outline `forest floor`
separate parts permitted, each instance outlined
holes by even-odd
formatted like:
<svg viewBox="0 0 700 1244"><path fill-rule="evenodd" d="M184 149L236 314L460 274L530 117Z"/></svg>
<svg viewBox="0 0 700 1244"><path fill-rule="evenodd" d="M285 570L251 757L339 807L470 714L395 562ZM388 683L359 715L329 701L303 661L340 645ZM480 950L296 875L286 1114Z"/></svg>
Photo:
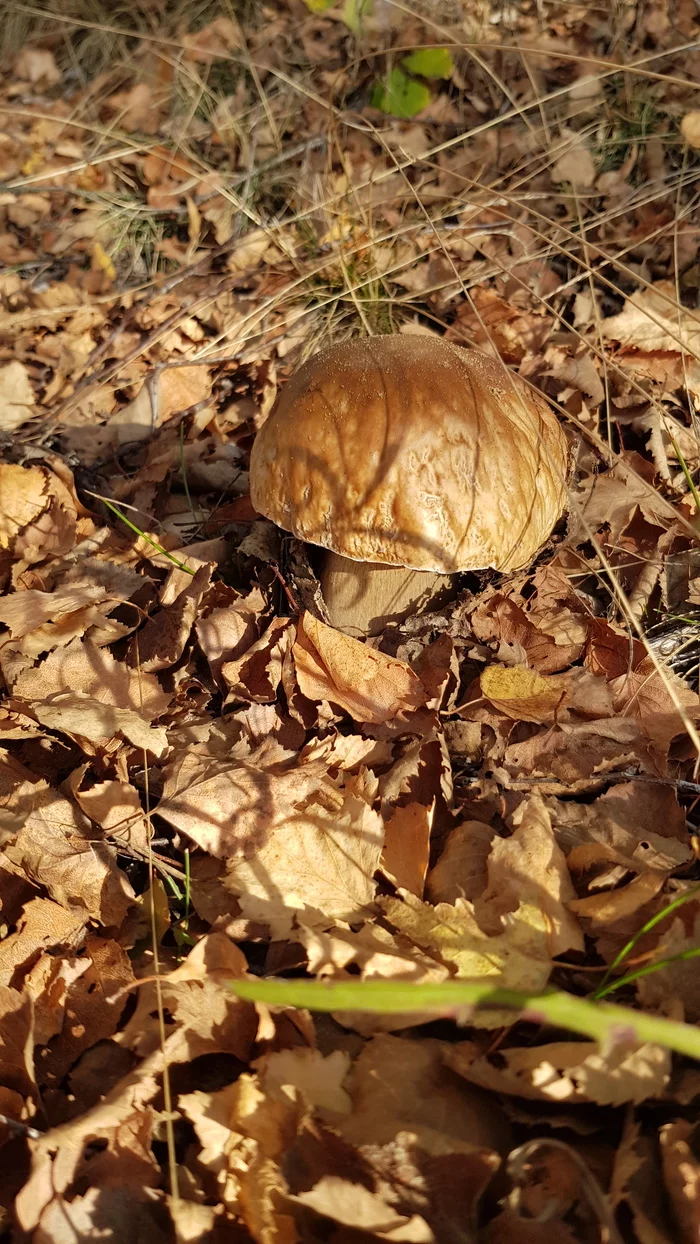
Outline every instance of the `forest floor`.
<svg viewBox="0 0 700 1244"><path fill-rule="evenodd" d="M700 428L700 18L694 0L512 0L239 0L63 0L52 7L9 0L3 13L0 146L0 1239L41 1244L72 1242L530 1244L696 1244L700 1236L700 695ZM573 446L568 518L528 572L472 578L451 605L361 643L295 607L298 592L283 535L251 508L249 450L285 378L315 351L350 335L432 334L497 355L553 404Z"/></svg>

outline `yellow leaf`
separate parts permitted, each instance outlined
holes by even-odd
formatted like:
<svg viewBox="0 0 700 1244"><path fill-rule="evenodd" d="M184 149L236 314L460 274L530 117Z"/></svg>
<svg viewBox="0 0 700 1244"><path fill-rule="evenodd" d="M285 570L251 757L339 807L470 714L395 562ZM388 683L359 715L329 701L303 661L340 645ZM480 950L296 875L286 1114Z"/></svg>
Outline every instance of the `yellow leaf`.
<svg viewBox="0 0 700 1244"><path fill-rule="evenodd" d="M681 133L686 142L691 148L700 149L700 110L694 110L685 114L680 125Z"/></svg>
<svg viewBox="0 0 700 1244"><path fill-rule="evenodd" d="M102 246L99 241L95 240L92 247L92 254L93 268L98 269L104 272L110 281L116 279L116 270L112 260Z"/></svg>
<svg viewBox="0 0 700 1244"><path fill-rule="evenodd" d="M44 154L36 149L21 166L21 171L24 176L31 176L42 168L44 161Z"/></svg>
<svg viewBox="0 0 700 1244"><path fill-rule="evenodd" d="M494 665L484 670L480 678L481 692L497 709L513 719L542 723L554 720L557 709L567 693L555 677L545 676L521 666L509 667Z"/></svg>

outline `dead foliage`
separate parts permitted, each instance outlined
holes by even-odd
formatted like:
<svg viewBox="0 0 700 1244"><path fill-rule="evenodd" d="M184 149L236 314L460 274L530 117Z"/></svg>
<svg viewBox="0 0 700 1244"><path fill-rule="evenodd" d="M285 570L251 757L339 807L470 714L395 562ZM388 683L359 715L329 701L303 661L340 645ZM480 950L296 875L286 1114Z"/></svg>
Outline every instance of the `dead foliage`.
<svg viewBox="0 0 700 1244"><path fill-rule="evenodd" d="M553 986L583 997L618 981L616 999L651 1014L698 1023L697 768L700 722L697 669L699 328L697 14L690 0L614 5L448 3L276 0L240 13L222 4L115 11L95 23L74 0L61 12L13 10L0 95L0 843L0 1233L37 1244L83 1239L175 1241L360 1241L692 1244L698 1237L698 1068L656 1044L584 1041L505 1011L432 1024L430 1014L320 1016L236 1000L228 982L249 975L425 982L480 980L535 994ZM527 574L471 576L452 605L363 644L328 626L310 565L249 503L249 450L282 382L315 348L359 332L434 333L496 353L550 398L572 436L569 522Z"/></svg>

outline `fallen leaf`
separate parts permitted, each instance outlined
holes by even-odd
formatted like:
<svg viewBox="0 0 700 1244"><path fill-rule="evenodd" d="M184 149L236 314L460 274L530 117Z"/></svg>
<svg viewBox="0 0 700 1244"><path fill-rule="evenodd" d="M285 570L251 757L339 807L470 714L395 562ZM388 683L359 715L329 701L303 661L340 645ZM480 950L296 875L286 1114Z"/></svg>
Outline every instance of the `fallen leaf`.
<svg viewBox="0 0 700 1244"><path fill-rule="evenodd" d="M307 924L336 920L355 921L366 915L376 890L374 874L379 864L384 838L383 821L363 796L363 787L358 778L349 778L342 793L342 803L331 811L310 801L303 810L287 816L282 824L274 828L253 858L230 864L225 885L238 897L243 914L255 921L270 927L273 938L287 937L297 911Z"/></svg>
<svg viewBox="0 0 700 1244"><path fill-rule="evenodd" d="M426 893L431 902L436 905L441 902L453 904L458 897L473 901L481 896L488 884L487 862L496 830L486 823L479 821L465 821L450 831L437 862L427 875Z"/></svg>
<svg viewBox="0 0 700 1244"><path fill-rule="evenodd" d="M558 157L553 165L552 172L556 180L569 182L576 188L585 189L593 185L596 175L595 163L582 135L578 132L566 129L561 129L560 139L557 144L557 148L564 146L563 154Z"/></svg>
<svg viewBox="0 0 700 1244"><path fill-rule="evenodd" d="M620 313L601 319L600 331L607 340L614 340L624 347L632 347L641 351L684 351L697 358L700 342L700 319L695 311L683 306L678 307L675 285L674 281L662 280L635 292L627 299Z"/></svg>
<svg viewBox="0 0 700 1244"><path fill-rule="evenodd" d="M111 95L103 103L114 114L117 125L128 133L139 131L146 134L154 134L158 132L160 121L159 109L155 104L151 88L148 83L137 83L128 90Z"/></svg>
<svg viewBox="0 0 700 1244"><path fill-rule="evenodd" d="M228 702L249 701L260 703L274 703L283 671L284 656L291 650L295 635L294 622L285 618L274 618L261 637L249 646L240 658L220 663L220 674L229 691Z"/></svg>
<svg viewBox="0 0 700 1244"><path fill-rule="evenodd" d="M413 803L395 809L392 815L386 822L384 844L381 859L382 869L391 876L397 886L410 892L422 899L429 860L430 848L430 837L434 811L434 805L427 807L421 804Z"/></svg>
<svg viewBox="0 0 700 1244"><path fill-rule="evenodd" d="M13 545L18 534L39 516L49 503L46 475L39 468L26 468L13 464L1 463L0 468L0 547L7 549Z"/></svg>
<svg viewBox="0 0 700 1244"><path fill-rule="evenodd" d="M223 763L209 762L189 753L166 767L164 778L163 794L157 808L158 814L187 835L199 846L219 858L255 856L274 829L292 817L296 803L300 804L324 783L325 769L323 765L311 764L287 770L268 772L244 763Z"/></svg>
<svg viewBox="0 0 700 1244"><path fill-rule="evenodd" d="M0 431L13 432L35 415L35 396L26 366L16 359L0 367Z"/></svg>
<svg viewBox="0 0 700 1244"><path fill-rule="evenodd" d="M662 1096L670 1075L671 1065L668 1051L651 1044L630 1046L622 1041L603 1051L595 1042L574 1041L549 1043L531 1048L500 1049L496 1058L484 1053L477 1043L469 1041L452 1045L443 1043L442 1057L446 1065L475 1085L499 1094L509 1094L534 1100L564 1103L590 1101L606 1106L645 1101L650 1096Z"/></svg>
<svg viewBox="0 0 700 1244"><path fill-rule="evenodd" d="M122 709L78 692L57 693L41 702L34 702L31 710L42 725L67 734L80 743L85 751L90 743L100 747L120 736L136 747L157 757L162 756L168 747L166 728L151 725L138 713L130 709Z"/></svg>
<svg viewBox="0 0 700 1244"><path fill-rule="evenodd" d="M557 711L566 699L566 690L559 681L520 666L505 667L494 665L484 670L480 677L481 692L501 712L517 721L522 720L542 723L555 720Z"/></svg>
<svg viewBox="0 0 700 1244"><path fill-rule="evenodd" d="M13 72L19 78L34 84L42 82L49 86L53 86L61 81L62 76L51 50L30 45L26 45L18 54L13 65Z"/></svg>
<svg viewBox="0 0 700 1244"><path fill-rule="evenodd" d="M320 622L307 612L302 617L293 651L297 675L301 692L311 700L329 700L348 712L356 721L380 724L426 703L427 695L419 678L409 667Z"/></svg>
<svg viewBox="0 0 700 1244"><path fill-rule="evenodd" d="M132 669L115 659L109 651L97 647L88 640L75 639L64 649L55 651L35 668L28 670L15 681L13 691L18 697L37 703L59 694L78 693L118 710L129 710L147 721L160 716L168 706L171 696L163 690L155 675Z"/></svg>
<svg viewBox="0 0 700 1244"><path fill-rule="evenodd" d="M689 1120L681 1119L661 1127L659 1133L661 1160L665 1186L670 1201L671 1211L678 1233L678 1244L695 1244L700 1234L700 1168L695 1151L695 1140L696 1126ZM699 125L697 146L700 146L700 113L696 113Z"/></svg>
<svg viewBox="0 0 700 1244"><path fill-rule="evenodd" d="M504 917L501 932L494 936L485 934L476 920L472 904L458 898L453 905L441 903L434 908L407 894L403 899L385 899L380 903L384 916L394 928L449 966L458 977L475 981L491 980L495 989L515 989L536 994L546 987L551 968L547 922L539 904L526 899ZM494 1028L510 1023L503 1011L485 1009L470 1016L470 1023L477 1027Z"/></svg>

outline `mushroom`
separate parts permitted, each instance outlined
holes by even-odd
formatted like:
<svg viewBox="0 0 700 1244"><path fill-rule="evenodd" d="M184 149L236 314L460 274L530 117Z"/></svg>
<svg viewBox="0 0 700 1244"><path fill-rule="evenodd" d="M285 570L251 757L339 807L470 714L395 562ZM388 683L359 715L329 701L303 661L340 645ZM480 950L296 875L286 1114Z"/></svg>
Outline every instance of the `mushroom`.
<svg viewBox="0 0 700 1244"><path fill-rule="evenodd" d="M429 603L434 609L454 594L455 573L488 568L509 572L528 566L550 536L566 505L567 441L555 415L546 402L494 358L435 337L400 335L350 340L314 355L291 376L256 438L251 455L250 485L253 508L300 539L325 550L319 570L321 588L332 624L355 636L378 634L388 621L399 621Z"/></svg>

